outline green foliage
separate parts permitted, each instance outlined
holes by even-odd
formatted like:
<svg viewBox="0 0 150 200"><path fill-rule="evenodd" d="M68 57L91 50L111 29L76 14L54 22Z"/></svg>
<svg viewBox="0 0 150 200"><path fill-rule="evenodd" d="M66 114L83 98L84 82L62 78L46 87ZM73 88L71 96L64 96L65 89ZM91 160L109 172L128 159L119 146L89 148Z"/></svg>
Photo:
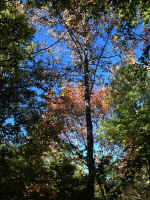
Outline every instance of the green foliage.
<svg viewBox="0 0 150 200"><path fill-rule="evenodd" d="M27 22L27 18L16 9L18 5L16 1L9 2L5 1L0 11L1 24L0 31L1 48L0 51L0 66L1 68L0 73L1 77L0 90L0 113L1 117L0 122L0 131L2 136L1 141L6 137L10 140L9 136L13 138L14 135L18 133L19 134L20 127L21 125L20 121L22 120L26 123L22 113L26 108L20 106L24 104L28 105L34 93L34 92L27 88L32 84L29 84L29 67L24 70L25 66L20 62L24 61L27 54L26 47L30 45L33 35L35 31ZM10 123L5 122L10 118L13 118L14 122L14 126Z"/></svg>
<svg viewBox="0 0 150 200"><path fill-rule="evenodd" d="M47 150L50 142L50 133L45 136L45 135L40 134L41 117L43 106L42 97L39 93L43 94L47 89L47 88L52 82L50 77L53 73L49 72L45 73L47 68L40 59L36 59L33 53L35 46L31 41L34 37L35 29L29 24L28 19L24 12L23 6L17 1L1 1L0 14L1 27L0 28L0 40L1 44L0 49L0 74L1 78L0 85L0 164L0 199L4 200L15 199L19 200L24 199L24 196L30 187L43 181L47 181L47 172L43 167L42 153Z"/></svg>
<svg viewBox="0 0 150 200"><path fill-rule="evenodd" d="M40 109L42 109L42 105L39 100L41 100L38 89L40 89L40 94L46 91L47 86L52 83L50 77L53 73L45 73L46 68L43 64L43 60L42 62L35 58L33 51L36 45L30 41L34 38L35 29L29 24L28 19L24 12L22 5L17 2L19 1L3 1L3 3L0 12L1 25L0 28L0 39L1 43L0 54L0 74L1 78L0 85L0 132L1 134L0 139L0 143L5 141L17 143L24 142L24 134L29 131L27 130L33 127L33 122L37 121L41 116Z"/></svg>
<svg viewBox="0 0 150 200"><path fill-rule="evenodd" d="M104 120L102 129L104 134L102 135L112 144L117 147L118 146L120 147L120 151L124 152L123 157L121 162L123 174L120 174L122 178L125 177L124 182L126 186L131 184L131 188L136 187L139 181L136 177L141 174L143 169L148 168L145 172L145 184L143 179L142 181L145 186L145 190L146 194L148 188L146 184L146 180L149 179L149 170L150 150L149 152L150 138L149 133L150 127L149 122L150 118L149 114L150 94L149 73L146 66L135 64L121 67L115 70L112 77L110 90L111 94L112 102L111 108L113 111L113 117Z"/></svg>
<svg viewBox="0 0 150 200"><path fill-rule="evenodd" d="M141 23L141 19L143 21L144 25L148 25L149 21L150 9L150 4L149 0L141 1L143 0L129 0L123 1L119 0L112 0L111 2L112 6L115 10L115 12L117 12L120 19L123 24L126 23L126 25L130 27L134 27L140 23Z"/></svg>
<svg viewBox="0 0 150 200"><path fill-rule="evenodd" d="M33 133L26 139L26 143L21 145L9 144L10 145L2 144L0 146L0 184L1 189L0 194L0 198L3 200L10 199L17 199L19 200L24 199L24 196L30 187L35 184L40 183L44 180L47 180L47 174L45 169L44 171L43 164L42 155L43 151L47 149L45 143L41 137L34 130L34 135Z"/></svg>
<svg viewBox="0 0 150 200"><path fill-rule="evenodd" d="M5 199L10 199L10 196L18 196L18 198L22 197L24 188L24 184L22 181L23 178L21 173L23 165L23 162L21 158L18 159L18 156L16 151L15 148L7 148L3 145L1 145L0 148L0 163L1 161L0 170L0 185L1 189L0 194L0 198L4 200Z"/></svg>
<svg viewBox="0 0 150 200"><path fill-rule="evenodd" d="M0 28L1 48L0 55L1 63L4 67L5 65L6 74L8 69L9 65L13 68L17 67L21 61L25 59L25 55L30 52L26 51L27 46L31 47L31 38L32 40L35 32L35 31L32 26L28 23L27 22L27 18L26 16L18 10L22 8L18 8L16 7L20 4L16 2L18 1L7 2L7 0L0 11L1 26Z"/></svg>
<svg viewBox="0 0 150 200"><path fill-rule="evenodd" d="M114 135L114 139L116 135L121 140L130 137L134 138L137 137L137 130L140 138L140 131L141 133L141 137L148 134L149 127L148 122L149 121L148 106L150 98L149 95L149 80L147 68L141 65L140 65L134 64L136 65L130 65L122 67L118 70L115 73L113 78L111 82L111 87L113 102L113 107L114 115L113 119L108 119L108 122L109 120L111 125L110 132L109 129L110 135L113 129L116 133ZM112 137L113 137L113 133L112 132Z"/></svg>
<svg viewBox="0 0 150 200"><path fill-rule="evenodd" d="M0 168L0 185L1 189L0 193L0 197L2 200L17 199L17 200L24 199L24 195L27 191L28 187L37 182L41 181L44 173L41 169L42 163L42 161L40 161L38 156L38 162L35 158L35 153L33 158L33 153L30 153L30 155L27 155L26 148L22 146L17 147L14 145L5 146L7 145L1 145L0 148L0 161L2 164Z"/></svg>

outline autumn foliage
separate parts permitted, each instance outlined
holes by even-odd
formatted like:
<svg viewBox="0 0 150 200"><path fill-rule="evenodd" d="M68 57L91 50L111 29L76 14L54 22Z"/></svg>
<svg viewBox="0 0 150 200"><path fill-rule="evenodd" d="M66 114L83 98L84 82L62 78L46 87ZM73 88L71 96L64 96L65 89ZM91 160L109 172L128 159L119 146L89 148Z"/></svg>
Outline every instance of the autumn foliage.
<svg viewBox="0 0 150 200"><path fill-rule="evenodd" d="M76 87L71 84L66 84L59 94L58 96L54 90L49 90L47 93L46 99L48 103L47 102L47 107L46 111L43 112L43 124L44 122L46 127L48 125L47 123L51 121L52 125L58 129L58 126L61 130L59 131L65 130L63 129L67 130L66 129L65 123L68 119L71 125L71 119L78 120L82 118L82 120L83 120L85 113L84 89L84 88L81 84L77 84L77 86ZM107 87L102 88L94 89L91 95L91 105L92 115L94 118L98 118L98 119L106 114L108 109L109 99L109 91Z"/></svg>
<svg viewBox="0 0 150 200"><path fill-rule="evenodd" d="M44 184L38 184L36 185L35 185L29 188L26 194L24 195L25 199L32 198L34 196L38 198L41 194L49 199L55 199L56 195L56 190L49 187L48 185Z"/></svg>

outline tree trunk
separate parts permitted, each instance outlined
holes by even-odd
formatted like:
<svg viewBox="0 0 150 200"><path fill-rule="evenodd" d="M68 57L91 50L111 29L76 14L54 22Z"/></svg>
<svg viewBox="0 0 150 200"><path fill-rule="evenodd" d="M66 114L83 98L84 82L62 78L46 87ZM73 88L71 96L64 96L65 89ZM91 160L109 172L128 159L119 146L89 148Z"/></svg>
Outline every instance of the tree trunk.
<svg viewBox="0 0 150 200"><path fill-rule="evenodd" d="M91 95L90 93L89 78L89 74L88 63L87 58L85 58L84 67L84 83L85 91L84 89L85 107L86 122L87 134L87 163L89 174L88 182L87 186L88 196L88 200L94 200L95 186L95 165L93 151L94 142L93 139L93 129L91 113L91 108L90 99Z"/></svg>

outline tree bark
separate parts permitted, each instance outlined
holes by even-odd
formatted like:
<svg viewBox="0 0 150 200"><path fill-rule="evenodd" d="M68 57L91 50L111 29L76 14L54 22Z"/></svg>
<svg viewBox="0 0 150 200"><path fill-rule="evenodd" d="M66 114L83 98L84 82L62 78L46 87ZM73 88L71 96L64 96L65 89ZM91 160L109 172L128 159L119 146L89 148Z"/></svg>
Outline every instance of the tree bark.
<svg viewBox="0 0 150 200"><path fill-rule="evenodd" d="M89 77L89 71L87 58L85 58L84 65L84 85L85 89L84 90L85 108L86 121L87 135L87 163L89 174L87 186L88 198L88 200L94 200L95 192L95 164L93 152L94 148L93 131L92 119L91 114L91 105L90 100L91 96L90 92Z"/></svg>

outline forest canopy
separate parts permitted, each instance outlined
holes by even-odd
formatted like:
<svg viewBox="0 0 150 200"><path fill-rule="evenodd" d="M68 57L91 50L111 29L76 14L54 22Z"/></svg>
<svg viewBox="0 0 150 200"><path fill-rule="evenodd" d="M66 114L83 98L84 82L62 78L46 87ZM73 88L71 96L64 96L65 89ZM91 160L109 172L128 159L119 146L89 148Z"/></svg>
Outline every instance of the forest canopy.
<svg viewBox="0 0 150 200"><path fill-rule="evenodd" d="M5 0L0 0L0 137L0 200L78 200L82 199L93 200L150 200L150 194L150 95L150 0L128 0L124 1L116 0L58 0L47 0L43 1L35 0L28 0L24 1L16 0L9 1Z"/></svg>

